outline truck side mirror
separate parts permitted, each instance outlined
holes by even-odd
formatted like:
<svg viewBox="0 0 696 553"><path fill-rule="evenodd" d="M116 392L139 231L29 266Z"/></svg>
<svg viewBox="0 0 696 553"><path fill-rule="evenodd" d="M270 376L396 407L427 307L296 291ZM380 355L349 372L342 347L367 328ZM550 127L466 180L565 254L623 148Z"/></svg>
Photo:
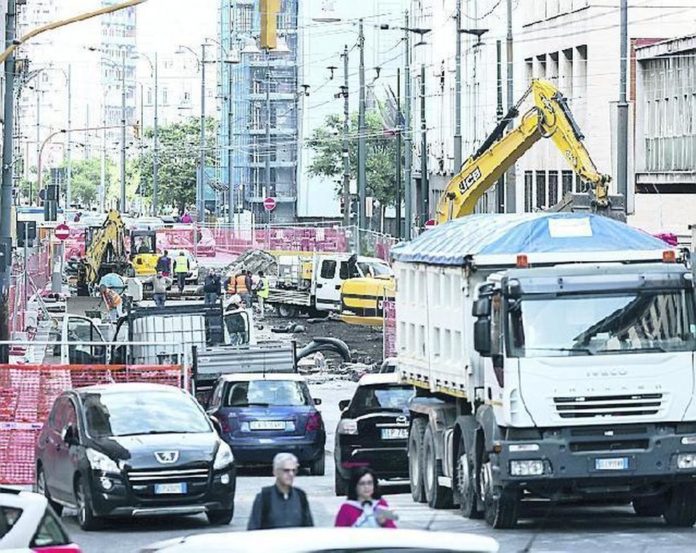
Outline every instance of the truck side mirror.
<svg viewBox="0 0 696 553"><path fill-rule="evenodd" d="M491 320L487 317L483 317L474 322L474 348L481 356L486 357L491 355Z"/></svg>
<svg viewBox="0 0 696 553"><path fill-rule="evenodd" d="M473 303L472 310L472 315L475 317L489 317L491 314L491 301L490 297L485 297L477 300Z"/></svg>
<svg viewBox="0 0 696 553"><path fill-rule="evenodd" d="M350 404L350 400L346 400L348 399L344 400L340 400L338 405L340 411L344 411L349 405Z"/></svg>

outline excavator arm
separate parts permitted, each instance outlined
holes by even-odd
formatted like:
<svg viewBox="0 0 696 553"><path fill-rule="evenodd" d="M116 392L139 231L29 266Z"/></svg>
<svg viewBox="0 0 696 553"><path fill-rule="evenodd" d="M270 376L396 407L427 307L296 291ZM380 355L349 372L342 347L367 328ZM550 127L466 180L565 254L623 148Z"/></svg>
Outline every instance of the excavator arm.
<svg viewBox="0 0 696 553"><path fill-rule="evenodd" d="M87 276L87 282L91 284L97 284L100 277L106 272L114 271L120 273L128 266L128 261L125 244L125 226L118 212L111 209L103 225L94 231L91 242L87 247L85 253Z"/></svg>
<svg viewBox="0 0 696 553"><path fill-rule="evenodd" d="M472 157L464 163L459 173L449 182L438 203L435 220L441 223L473 213L477 202L521 156L542 138L551 138L570 166L585 181L590 184L592 192L592 206L597 212L609 208L608 185L611 179L608 175L599 173L583 143L584 136L575 121L564 97L550 82L535 79L525 94L500 123ZM520 106L531 94L535 105L522 116L520 124L510 132L504 133L511 120L518 116Z"/></svg>

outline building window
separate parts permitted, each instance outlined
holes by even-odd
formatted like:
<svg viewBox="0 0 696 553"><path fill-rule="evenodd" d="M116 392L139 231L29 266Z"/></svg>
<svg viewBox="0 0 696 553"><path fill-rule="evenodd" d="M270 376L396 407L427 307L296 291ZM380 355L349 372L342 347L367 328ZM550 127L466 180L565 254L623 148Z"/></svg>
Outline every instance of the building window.
<svg viewBox="0 0 696 553"><path fill-rule="evenodd" d="M252 31L253 27L253 5L247 4L241 4L237 6L236 13L236 17L233 22L233 26L238 33L248 33Z"/></svg>
<svg viewBox="0 0 696 553"><path fill-rule="evenodd" d="M167 87L163 87L162 92L162 104L165 106L169 105L168 100L168 89Z"/></svg>
<svg viewBox="0 0 696 553"><path fill-rule="evenodd" d="M147 91L146 100L146 104L148 105L152 105L153 103L153 90L150 88L148 88Z"/></svg>
<svg viewBox="0 0 696 553"><path fill-rule="evenodd" d="M573 191L573 171L563 170L562 173L562 196L566 196L564 195Z"/></svg>
<svg viewBox="0 0 696 553"><path fill-rule="evenodd" d="M536 208L543 208L545 203L546 195L546 171L536 171Z"/></svg>
<svg viewBox="0 0 696 553"><path fill-rule="evenodd" d="M525 171L524 178L524 208L525 212L531 212L533 208L533 171Z"/></svg>
<svg viewBox="0 0 696 553"><path fill-rule="evenodd" d="M553 206L558 203L558 171L550 171L548 178L548 206Z"/></svg>

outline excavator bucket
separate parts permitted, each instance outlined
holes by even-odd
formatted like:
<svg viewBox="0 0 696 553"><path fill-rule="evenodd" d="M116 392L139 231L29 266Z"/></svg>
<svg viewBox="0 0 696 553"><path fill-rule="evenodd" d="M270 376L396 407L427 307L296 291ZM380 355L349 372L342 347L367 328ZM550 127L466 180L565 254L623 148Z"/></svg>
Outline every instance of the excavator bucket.
<svg viewBox="0 0 696 553"><path fill-rule="evenodd" d="M561 200L556 204L547 210L553 212L589 213L595 213L622 222L626 222L625 201L623 195L611 195L607 196L605 201L598 203L591 193L569 193L565 194Z"/></svg>

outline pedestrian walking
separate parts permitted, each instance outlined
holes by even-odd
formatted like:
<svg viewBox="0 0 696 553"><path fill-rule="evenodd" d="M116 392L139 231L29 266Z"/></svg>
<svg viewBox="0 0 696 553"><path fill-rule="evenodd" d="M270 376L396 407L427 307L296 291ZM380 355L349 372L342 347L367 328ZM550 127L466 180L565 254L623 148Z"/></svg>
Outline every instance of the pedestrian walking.
<svg viewBox="0 0 696 553"><path fill-rule="evenodd" d="M260 317L262 320L265 316L265 305L266 301L269 296L270 291L268 278L265 276L263 271L259 271L258 274L259 280L256 289L260 313Z"/></svg>
<svg viewBox="0 0 696 553"><path fill-rule="evenodd" d="M206 276L203 289L204 293L205 303L207 305L212 305L216 303L221 291L221 282L219 274L216 271L212 270Z"/></svg>
<svg viewBox="0 0 696 553"><path fill-rule="evenodd" d="M99 288L101 296L107 308L109 321L114 322L123 316L122 305L122 299L120 295L112 289L108 288L105 284L101 284Z"/></svg>
<svg viewBox="0 0 696 553"><path fill-rule="evenodd" d="M247 528L249 530L300 527L314 527L313 519L305 492L294 486L294 481L299 465L297 458L289 453L279 453L273 459L273 470L276 480L274 485L262 488L255 498Z"/></svg>
<svg viewBox="0 0 696 553"><path fill-rule="evenodd" d="M188 258L183 250L182 250L179 255L174 262L174 273L176 276L178 286L180 293L183 293L186 281L186 277L189 271L189 263Z"/></svg>
<svg viewBox="0 0 696 553"><path fill-rule="evenodd" d="M163 276L168 277L171 275L171 270L172 260L168 255L168 251L164 249L163 255L158 258L156 265L156 271L161 272Z"/></svg>
<svg viewBox="0 0 696 553"><path fill-rule="evenodd" d="M87 282L87 277L88 273L86 257L85 259L84 257L79 260L77 267L77 295L80 296L85 296L85 297L90 295L89 286Z"/></svg>
<svg viewBox="0 0 696 553"><path fill-rule="evenodd" d="M165 307L167 289L172 283L172 279L165 277L160 271L157 274L144 280L143 283L148 283L153 285L153 297L156 307Z"/></svg>
<svg viewBox="0 0 696 553"><path fill-rule="evenodd" d="M378 481L373 471L368 468L358 468L351 476L348 492L347 499L341 506L337 514L335 522L335 527L390 528L397 528L394 521L397 519L396 514L391 511L387 503L381 496Z"/></svg>
<svg viewBox="0 0 696 553"><path fill-rule="evenodd" d="M242 297L245 302L246 308L249 309L252 307L253 299L254 284L251 270L246 270L244 273L245 282L245 286L248 293L246 297L242 295Z"/></svg>

